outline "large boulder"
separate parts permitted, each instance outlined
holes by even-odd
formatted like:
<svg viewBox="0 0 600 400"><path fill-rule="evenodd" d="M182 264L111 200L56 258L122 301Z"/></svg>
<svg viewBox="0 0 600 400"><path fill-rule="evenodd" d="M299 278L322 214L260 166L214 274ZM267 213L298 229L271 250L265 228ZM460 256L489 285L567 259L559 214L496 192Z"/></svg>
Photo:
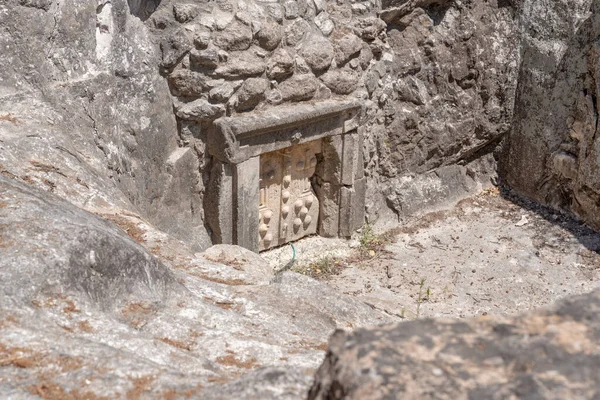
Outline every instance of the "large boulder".
<svg viewBox="0 0 600 400"><path fill-rule="evenodd" d="M360 329L352 333L339 331L331 337L327 356L317 374L308 399L359 399L363 400L398 398L475 399L497 399L520 398L555 399L594 398L600 394L597 372L600 367L600 289L592 293L563 300L553 308L516 317L490 317L468 320L419 320L373 329Z"/></svg>
<svg viewBox="0 0 600 400"><path fill-rule="evenodd" d="M28 305L53 294L72 295L79 299L88 301L95 307L106 310L110 309L132 297L143 297L163 301L169 292L180 287L173 274L160 262L124 232L106 220L82 210L62 199L39 190L30 185L5 178L0 176L0 277L5 284L2 288L2 297L10 302L20 302ZM136 236L132 225L130 235Z"/></svg>
<svg viewBox="0 0 600 400"><path fill-rule="evenodd" d="M338 294L326 285L304 276L287 272L273 278L273 270L257 255L236 246L216 246L201 254L195 254L183 243L157 230L138 216L128 212L102 214L118 225L78 208L66 201L26 183L0 176L0 310L0 397L92 398L105 394L115 398L137 397L168 398L174 395L219 398L225 393L234 398L245 398L251 395L267 399L303 397L311 384L308 371L314 371L322 359L328 335L336 328L368 325L392 321L389 317L348 296ZM224 388L209 387L229 382ZM263 384L249 385L259 379Z"/></svg>

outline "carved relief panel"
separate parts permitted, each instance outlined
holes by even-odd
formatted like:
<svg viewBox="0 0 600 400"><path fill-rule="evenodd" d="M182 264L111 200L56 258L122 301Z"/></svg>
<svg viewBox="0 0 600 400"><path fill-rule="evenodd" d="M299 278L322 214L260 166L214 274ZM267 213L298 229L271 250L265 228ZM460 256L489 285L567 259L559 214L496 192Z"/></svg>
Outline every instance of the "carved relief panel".
<svg viewBox="0 0 600 400"><path fill-rule="evenodd" d="M290 147L278 151L262 154L260 158L259 226L259 251L266 250L317 232L319 206L317 198L312 189L310 179L314 173L317 161L316 154L321 152L321 140Z"/></svg>

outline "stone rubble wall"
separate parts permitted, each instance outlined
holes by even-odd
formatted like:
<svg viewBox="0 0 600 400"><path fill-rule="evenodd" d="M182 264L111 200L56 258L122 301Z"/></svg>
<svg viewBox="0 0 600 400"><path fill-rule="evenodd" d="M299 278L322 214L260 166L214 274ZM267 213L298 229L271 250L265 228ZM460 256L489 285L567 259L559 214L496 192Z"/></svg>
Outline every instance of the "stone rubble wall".
<svg viewBox="0 0 600 400"><path fill-rule="evenodd" d="M367 179L367 216L369 221L407 216L473 191L488 183L494 169L493 157L484 157L483 161L471 162L490 153L493 145L508 131L511 120L519 58L514 8L506 4L471 2L403 2L399 3L306 1L264 2L226 0L213 2L163 2L146 23L160 39L161 69L169 83L180 132L180 146L193 148L200 159L200 167L207 183L210 159L206 151L206 126L221 116L255 112L287 103L356 98L364 103L361 131L364 137L364 156Z"/></svg>

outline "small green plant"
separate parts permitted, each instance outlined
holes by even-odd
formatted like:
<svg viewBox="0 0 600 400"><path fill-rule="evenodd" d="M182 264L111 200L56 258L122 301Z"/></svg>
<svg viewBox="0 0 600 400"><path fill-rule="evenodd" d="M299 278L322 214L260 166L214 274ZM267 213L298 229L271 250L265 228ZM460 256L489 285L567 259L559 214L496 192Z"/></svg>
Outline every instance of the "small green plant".
<svg viewBox="0 0 600 400"><path fill-rule="evenodd" d="M419 290L417 300L416 314L416 318L418 319L420 315L420 308L422 303L429 300L429 299L431 295L431 288L429 287L428 286L424 293L423 291L425 283L425 278L421 278L419 285Z"/></svg>
<svg viewBox="0 0 600 400"><path fill-rule="evenodd" d="M375 233L372 227L368 223L363 227L361 236L359 240L359 252L362 258L371 258L383 250L385 246L394 242L398 233L396 230L392 230L379 234Z"/></svg>

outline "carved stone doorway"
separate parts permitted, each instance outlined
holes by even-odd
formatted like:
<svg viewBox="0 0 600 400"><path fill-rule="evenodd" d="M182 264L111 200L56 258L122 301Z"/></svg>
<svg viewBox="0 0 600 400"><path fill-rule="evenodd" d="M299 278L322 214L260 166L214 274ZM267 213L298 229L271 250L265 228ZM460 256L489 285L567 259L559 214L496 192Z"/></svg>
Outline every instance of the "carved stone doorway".
<svg viewBox="0 0 600 400"><path fill-rule="evenodd" d="M204 214L211 231L213 243L237 244L256 252L274 247L314 233L327 237L350 237L353 231L361 227L364 221L366 179L364 173L362 154L362 138L364 133L359 125L361 106L357 100L328 100L323 102L299 104L217 119L211 125L201 128L207 130L208 150L211 156L210 182L204 200Z"/></svg>
<svg viewBox="0 0 600 400"><path fill-rule="evenodd" d="M266 250L317 232L319 212L319 202L311 184L311 178L314 174L317 163L316 154L321 152L321 141L318 140L260 155L259 232L259 251Z"/></svg>

